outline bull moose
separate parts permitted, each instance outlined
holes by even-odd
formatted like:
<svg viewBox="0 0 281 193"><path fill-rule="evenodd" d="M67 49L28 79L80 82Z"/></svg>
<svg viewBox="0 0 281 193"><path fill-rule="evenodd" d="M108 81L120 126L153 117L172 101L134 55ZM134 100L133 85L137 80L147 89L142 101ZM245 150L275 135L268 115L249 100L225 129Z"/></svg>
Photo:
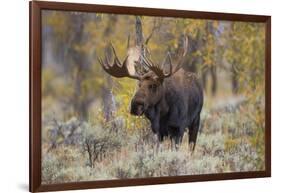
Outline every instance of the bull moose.
<svg viewBox="0 0 281 193"><path fill-rule="evenodd" d="M135 62L140 64L140 60L146 68L148 72L141 74L136 72L135 63L133 66L130 61L130 55L128 55L122 63L120 61L112 44L111 46L114 56L114 61L110 63L107 54L104 61L100 58L98 59L105 72L114 77L119 78L126 77L138 80L138 88L131 101L131 106L130 113L136 116L140 116L144 115L150 121L152 130L157 136L158 142L162 142L165 137L169 137L177 149L181 142L185 131L188 129L189 145L191 151L194 151L200 123L200 115L203 104L203 91L199 81L194 73L188 72L181 68L184 57L187 54L188 40L186 36L184 39L183 47L178 57L176 64L172 66L172 58L170 53L168 52L161 66L154 63L150 58L140 54ZM164 69L166 65L167 70Z"/></svg>

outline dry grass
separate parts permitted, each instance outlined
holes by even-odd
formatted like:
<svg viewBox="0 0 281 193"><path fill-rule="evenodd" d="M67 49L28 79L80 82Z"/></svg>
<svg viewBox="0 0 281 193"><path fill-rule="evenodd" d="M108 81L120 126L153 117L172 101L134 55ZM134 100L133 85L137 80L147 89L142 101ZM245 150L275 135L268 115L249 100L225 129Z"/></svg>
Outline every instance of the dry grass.
<svg viewBox="0 0 281 193"><path fill-rule="evenodd" d="M256 128L256 120L251 120L248 115L248 110L252 108L250 105L244 105L229 111L225 110L208 111L204 110L201 115L203 120L201 130L199 134L195 152L191 154L188 149L188 142L187 135L184 136L183 142L178 151L170 149L170 141L166 140L161 146L160 150L156 150L152 132L148 131L146 139L142 139L144 133L135 135L120 133L114 136L114 140L121 141L121 147L114 150L110 149L102 154L95 162L94 166L90 166L88 154L81 145L71 145L61 144L54 148L50 149L48 144L44 142L43 149L43 160L42 183L61 183L77 181L136 178L145 177L168 176L202 174L229 172L252 171L264 170L264 153L263 128ZM81 130L93 129L89 125Z"/></svg>

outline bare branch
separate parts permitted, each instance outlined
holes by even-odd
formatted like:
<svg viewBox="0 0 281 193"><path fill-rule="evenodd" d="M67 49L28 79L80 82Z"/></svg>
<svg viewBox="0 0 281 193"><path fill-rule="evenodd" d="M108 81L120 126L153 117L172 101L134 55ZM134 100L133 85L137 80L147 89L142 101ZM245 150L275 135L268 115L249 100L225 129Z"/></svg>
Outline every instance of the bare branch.
<svg viewBox="0 0 281 193"><path fill-rule="evenodd" d="M153 26L153 27L150 34L148 35L145 41L145 45L147 45L154 34L155 31L160 29L161 25L161 21L160 23L159 21L157 26L157 19L154 19Z"/></svg>

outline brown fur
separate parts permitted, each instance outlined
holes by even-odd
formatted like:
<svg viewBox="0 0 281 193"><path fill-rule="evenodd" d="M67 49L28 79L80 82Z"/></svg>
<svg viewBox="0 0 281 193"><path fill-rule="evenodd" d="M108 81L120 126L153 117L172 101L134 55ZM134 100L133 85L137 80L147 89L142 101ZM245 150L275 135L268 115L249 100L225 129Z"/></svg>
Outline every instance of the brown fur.
<svg viewBox="0 0 281 193"><path fill-rule="evenodd" d="M194 144L192 149L194 149L200 122L200 114L203 104L203 93L202 88L197 77L194 73L184 71L182 68L170 77L163 80L161 80L151 71L142 77L139 82L139 87L132 100L131 107L131 114L140 116L144 114L150 121L153 132L157 134L160 142L166 136L168 136L175 141L176 144L180 143L184 133L188 127L189 133L189 142Z"/></svg>

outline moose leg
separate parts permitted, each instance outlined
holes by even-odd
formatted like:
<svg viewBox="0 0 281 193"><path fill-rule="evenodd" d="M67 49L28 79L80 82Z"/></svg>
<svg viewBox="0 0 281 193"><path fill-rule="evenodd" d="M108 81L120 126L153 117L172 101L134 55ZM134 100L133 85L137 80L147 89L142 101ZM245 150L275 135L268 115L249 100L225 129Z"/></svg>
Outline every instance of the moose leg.
<svg viewBox="0 0 281 193"><path fill-rule="evenodd" d="M170 126L169 131L171 142L171 147L173 151L173 149L178 150L179 148L179 146L182 141L183 133L184 133L184 129L182 129L179 127L171 127Z"/></svg>
<svg viewBox="0 0 281 193"><path fill-rule="evenodd" d="M174 148L174 143L173 138L174 137L170 136L170 148L172 152Z"/></svg>
<svg viewBox="0 0 281 193"><path fill-rule="evenodd" d="M158 132L158 133L154 135L154 140L156 143L156 153L158 153L162 151L162 143L164 139L164 136L162 135Z"/></svg>
<svg viewBox="0 0 281 193"><path fill-rule="evenodd" d="M174 128L170 126L166 127L168 128L167 131L168 131L168 135L170 139L170 144L171 146L170 147L172 152L174 150L174 146L175 142L174 144L175 138L175 133L174 135L175 131L175 128Z"/></svg>
<svg viewBox="0 0 281 193"><path fill-rule="evenodd" d="M198 115L194 120L192 124L189 129L189 147L192 153L193 152L194 152L195 147L198 133L200 122L200 115Z"/></svg>
<svg viewBox="0 0 281 193"><path fill-rule="evenodd" d="M176 150L178 150L181 143L182 143L183 133L184 135L184 130L185 129L179 128L175 138L175 146Z"/></svg>
<svg viewBox="0 0 281 193"><path fill-rule="evenodd" d="M161 143L163 140L159 134L154 134L153 141L154 139L154 144L156 144L155 148L153 149L155 149L155 153L157 154L162 151L162 148Z"/></svg>

